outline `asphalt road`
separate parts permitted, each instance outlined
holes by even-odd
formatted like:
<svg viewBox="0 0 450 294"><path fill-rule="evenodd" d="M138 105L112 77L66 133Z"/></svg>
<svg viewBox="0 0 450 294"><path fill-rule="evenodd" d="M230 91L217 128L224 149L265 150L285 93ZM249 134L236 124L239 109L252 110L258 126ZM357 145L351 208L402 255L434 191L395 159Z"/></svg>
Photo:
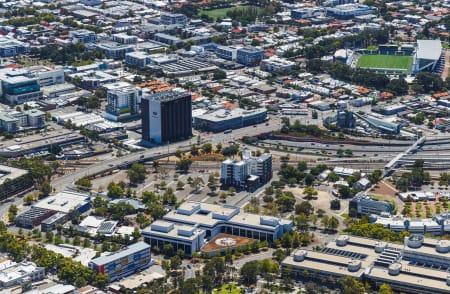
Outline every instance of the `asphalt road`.
<svg viewBox="0 0 450 294"><path fill-rule="evenodd" d="M52 187L58 191L62 191L63 190L72 184L78 179L84 176L94 175L121 165L130 164L144 159L149 160L155 157L161 156L179 149L182 150L187 150L191 144L197 142L195 137L192 139L183 141L172 144L150 148L140 152L128 154L117 158L105 160L78 170L70 174L65 175L52 181ZM200 143L202 144L208 142L214 144L223 143L221 144L226 144L230 141L236 140L248 135L253 135L275 130L279 129L279 120L275 118L265 123L234 130L230 134L218 133L198 133L194 135L200 135Z"/></svg>
<svg viewBox="0 0 450 294"><path fill-rule="evenodd" d="M78 170L70 174L65 175L56 179L52 181L52 187L58 191L64 190L67 187L72 184L78 179L84 176L94 175L122 165L126 165L135 162L146 159L147 160L167 154L169 152L173 152L179 149L187 149L189 146L189 141L179 142L175 144L151 148L144 151L132 153L116 158L102 161L97 163Z"/></svg>

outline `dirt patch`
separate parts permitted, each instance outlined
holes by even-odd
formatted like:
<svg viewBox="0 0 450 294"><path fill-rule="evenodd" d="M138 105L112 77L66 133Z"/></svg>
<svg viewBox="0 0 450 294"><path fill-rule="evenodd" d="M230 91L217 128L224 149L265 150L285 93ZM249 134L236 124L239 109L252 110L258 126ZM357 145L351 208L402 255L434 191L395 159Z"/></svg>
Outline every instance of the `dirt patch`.
<svg viewBox="0 0 450 294"><path fill-rule="evenodd" d="M341 208L339 211L330 209L330 202L336 198L329 192L321 190L317 190L318 194L313 199L309 200L313 207L316 212L319 209L321 209L327 213L333 215L340 214L344 212L348 211L348 201L344 200L341 200ZM305 196L303 193L304 188L294 187L289 187L284 190L292 192L297 200L297 204L308 200L304 198Z"/></svg>
<svg viewBox="0 0 450 294"><path fill-rule="evenodd" d="M396 193L398 192L393 185L387 182L383 181L382 181L379 183L370 190L369 192L373 194L391 197L395 197Z"/></svg>
<svg viewBox="0 0 450 294"><path fill-rule="evenodd" d="M203 154L195 156L190 156L189 158L194 161L223 161L227 158L221 154L215 153L211 153L209 154Z"/></svg>
<svg viewBox="0 0 450 294"><path fill-rule="evenodd" d="M395 194L399 191L392 185L394 184L385 181L381 181L370 190L369 190L368 194L379 195L384 196L388 201L390 200L394 201L397 207L398 213L399 213L403 210L404 204Z"/></svg>

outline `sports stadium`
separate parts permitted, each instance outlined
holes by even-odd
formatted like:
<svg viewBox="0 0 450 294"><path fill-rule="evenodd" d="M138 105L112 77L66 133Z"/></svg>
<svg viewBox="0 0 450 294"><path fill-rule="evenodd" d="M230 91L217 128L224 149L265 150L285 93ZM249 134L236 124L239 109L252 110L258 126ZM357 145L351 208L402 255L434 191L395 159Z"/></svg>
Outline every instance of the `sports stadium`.
<svg viewBox="0 0 450 294"><path fill-rule="evenodd" d="M418 40L416 44L409 44L395 45L391 44L385 45L381 45L375 50L370 50L366 49L358 50L353 54L351 61L351 66L370 70L379 73L383 73L389 75L413 75L421 71L426 70L439 73L443 61L442 46L440 40Z"/></svg>

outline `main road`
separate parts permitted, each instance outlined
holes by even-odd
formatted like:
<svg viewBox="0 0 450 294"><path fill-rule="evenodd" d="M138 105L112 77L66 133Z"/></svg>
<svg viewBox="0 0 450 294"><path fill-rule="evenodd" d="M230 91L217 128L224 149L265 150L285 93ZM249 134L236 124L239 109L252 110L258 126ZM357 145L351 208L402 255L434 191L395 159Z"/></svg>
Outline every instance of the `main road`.
<svg viewBox="0 0 450 294"><path fill-rule="evenodd" d="M230 134L218 133L196 133L192 139L171 144L154 147L138 152L130 153L120 157L102 160L91 165L86 166L72 173L60 177L52 181L52 187L57 191L61 191L73 184L76 180L85 176L93 176L109 170L115 169L121 166L129 165L135 162L144 161L149 161L165 157L169 154L171 154L177 150L188 150L193 143L197 143L197 137L199 137L200 143L209 143L216 144L221 143L225 145L232 141L239 139L245 136L254 136L263 133L278 130L281 124L279 117L273 117L265 123L234 130ZM299 157L312 159L316 159L323 156L291 154L291 157ZM289 153L285 151L273 151L282 155ZM248 145L248 148L253 149L256 147ZM370 160L370 158L364 158L364 160Z"/></svg>
<svg viewBox="0 0 450 294"><path fill-rule="evenodd" d="M130 153L120 157L104 160L85 167L74 172L60 177L52 181L52 187L57 191L63 190L76 181L76 180L85 176L91 176L110 170L115 169L121 166L125 166L140 161L145 161L157 159L168 156L166 154L172 154L177 150L186 150L189 148L190 140L186 140L178 143L155 147L143 151Z"/></svg>
<svg viewBox="0 0 450 294"><path fill-rule="evenodd" d="M60 177L52 181L52 187L57 191L61 191L73 184L76 180L85 176L92 176L122 166L129 165L135 162L153 160L168 156L166 154L171 154L177 150L188 150L191 144L198 142L195 136L199 136L201 144L208 142L214 144L222 143L223 144L243 137L248 135L249 136L279 129L280 125L279 120L275 118L266 123L234 130L230 134L218 133L198 133L191 139L171 144L154 147L138 152L130 153L120 157L104 160L85 167L74 172Z"/></svg>

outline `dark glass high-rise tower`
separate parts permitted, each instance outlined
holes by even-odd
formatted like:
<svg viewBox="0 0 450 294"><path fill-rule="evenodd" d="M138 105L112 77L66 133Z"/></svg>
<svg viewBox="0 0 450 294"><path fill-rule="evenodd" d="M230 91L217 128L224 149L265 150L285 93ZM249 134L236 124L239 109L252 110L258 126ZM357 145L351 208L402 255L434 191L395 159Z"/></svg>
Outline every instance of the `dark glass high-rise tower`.
<svg viewBox="0 0 450 294"><path fill-rule="evenodd" d="M172 91L168 91L144 96L141 105L142 127L142 139L147 142L152 143L162 143L173 142L189 138L192 134L192 103L191 94L187 93Z"/></svg>

